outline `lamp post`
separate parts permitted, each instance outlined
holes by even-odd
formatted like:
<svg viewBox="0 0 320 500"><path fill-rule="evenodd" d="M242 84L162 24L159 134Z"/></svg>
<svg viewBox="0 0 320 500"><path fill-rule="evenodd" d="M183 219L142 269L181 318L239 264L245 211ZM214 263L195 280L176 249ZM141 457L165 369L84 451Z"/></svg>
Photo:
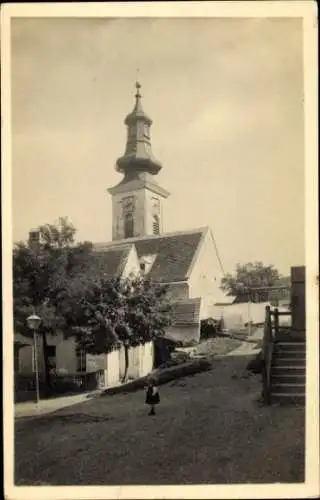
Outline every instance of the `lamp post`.
<svg viewBox="0 0 320 500"><path fill-rule="evenodd" d="M251 312L250 307L251 303L250 288L248 288L248 336L252 335L251 334Z"/></svg>
<svg viewBox="0 0 320 500"><path fill-rule="evenodd" d="M39 408L40 397L39 390L39 379L38 362L37 341L37 331L41 322L41 318L35 314L31 314L27 319L27 324L30 329L33 330L34 352L35 374L36 372L36 385L37 405L38 410Z"/></svg>

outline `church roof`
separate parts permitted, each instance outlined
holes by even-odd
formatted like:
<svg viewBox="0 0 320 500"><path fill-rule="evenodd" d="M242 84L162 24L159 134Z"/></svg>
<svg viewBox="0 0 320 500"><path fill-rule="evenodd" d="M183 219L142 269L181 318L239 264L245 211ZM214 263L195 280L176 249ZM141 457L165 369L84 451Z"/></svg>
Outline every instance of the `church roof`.
<svg viewBox="0 0 320 500"><path fill-rule="evenodd" d="M191 231L176 233L169 233L155 236L131 238L124 241L114 242L107 244L96 244L95 249L100 252L109 251L110 247L120 250L124 245L128 245L129 242L135 246L139 260L143 255L157 255L148 276L152 280L163 283L181 282L188 279L188 275L203 236L208 228L202 228Z"/></svg>
<svg viewBox="0 0 320 500"><path fill-rule="evenodd" d="M94 254L94 258L92 264L95 270L100 273L109 278L119 276L122 274L130 252L132 248L132 245L123 245L118 248L110 248L106 250L100 250L95 248Z"/></svg>

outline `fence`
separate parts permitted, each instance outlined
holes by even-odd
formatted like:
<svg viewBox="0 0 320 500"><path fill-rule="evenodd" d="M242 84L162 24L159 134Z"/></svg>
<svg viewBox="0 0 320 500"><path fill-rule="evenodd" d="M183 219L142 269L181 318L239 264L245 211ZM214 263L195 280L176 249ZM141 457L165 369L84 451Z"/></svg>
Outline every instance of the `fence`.
<svg viewBox="0 0 320 500"><path fill-rule="evenodd" d="M88 373L80 373L61 375L51 375L51 387L50 396L56 396L62 394L71 394L95 390L104 385L104 370L97 370L99 371ZM36 380L35 375L16 374L14 378L14 383L15 401L18 402L26 401L34 398L36 389ZM39 382L40 396L44 396L47 395L47 387L45 383L45 379L43 374L39 374Z"/></svg>

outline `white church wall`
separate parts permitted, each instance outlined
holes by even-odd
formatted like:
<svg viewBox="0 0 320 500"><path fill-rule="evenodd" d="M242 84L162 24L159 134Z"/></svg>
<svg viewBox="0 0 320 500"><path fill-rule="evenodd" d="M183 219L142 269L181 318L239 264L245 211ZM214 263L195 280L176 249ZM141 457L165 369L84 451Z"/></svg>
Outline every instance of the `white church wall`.
<svg viewBox="0 0 320 500"><path fill-rule="evenodd" d="M219 286L220 286L222 275L217 257L214 243L211 232L208 230L204 236L204 240L201 246L189 278L190 288L190 298L202 297L202 301L200 315L201 319L203 319L210 316L210 309L221 294Z"/></svg>
<svg viewBox="0 0 320 500"><path fill-rule="evenodd" d="M127 261L122 276L125 278L130 276L131 275L137 276L139 274L140 270L140 266L139 261L136 250L134 245L132 245L132 247L129 253Z"/></svg>

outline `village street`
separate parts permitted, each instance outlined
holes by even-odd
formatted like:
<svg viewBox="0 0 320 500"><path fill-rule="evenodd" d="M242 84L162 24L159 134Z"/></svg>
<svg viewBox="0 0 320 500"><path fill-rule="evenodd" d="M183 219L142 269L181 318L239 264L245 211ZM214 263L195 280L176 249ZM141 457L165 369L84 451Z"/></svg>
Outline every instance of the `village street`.
<svg viewBox="0 0 320 500"><path fill-rule="evenodd" d="M214 367L211 371L175 381L160 387L161 404L155 417L147 416L143 391L127 394L101 397L64 409L40 419L21 420L16 422L15 461L15 484L20 485L44 484L51 485L182 484L300 482L304 481L304 408L280 406L262 407L259 403L261 376L249 374L245 369L251 356L239 355L230 355L214 362Z"/></svg>

